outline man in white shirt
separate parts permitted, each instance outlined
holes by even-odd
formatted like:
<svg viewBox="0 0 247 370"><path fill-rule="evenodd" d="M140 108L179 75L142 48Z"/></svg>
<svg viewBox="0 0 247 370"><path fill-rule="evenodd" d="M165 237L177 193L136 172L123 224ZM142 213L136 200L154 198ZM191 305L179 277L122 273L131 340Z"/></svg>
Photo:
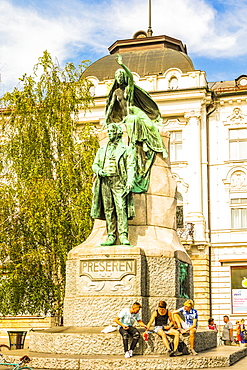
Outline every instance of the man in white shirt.
<svg viewBox="0 0 247 370"><path fill-rule="evenodd" d="M136 321L138 322L140 326L147 328L146 326L141 319L139 312L141 308L141 307L140 303L136 302L135 302L129 310L129 308L125 308L119 313L118 317L114 320L118 325L119 331L123 338L123 342L125 354L125 358L128 358L133 356L133 351L135 348L138 342L140 337L140 332L136 329L138 328L133 327L134 322ZM133 338L130 346L130 350L128 350L128 340L129 336L132 336Z"/></svg>

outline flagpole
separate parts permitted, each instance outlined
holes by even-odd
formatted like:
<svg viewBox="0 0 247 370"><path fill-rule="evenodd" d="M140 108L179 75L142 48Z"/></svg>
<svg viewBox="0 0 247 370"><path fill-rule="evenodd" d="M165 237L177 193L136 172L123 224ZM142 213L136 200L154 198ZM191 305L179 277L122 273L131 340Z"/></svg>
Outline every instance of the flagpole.
<svg viewBox="0 0 247 370"><path fill-rule="evenodd" d="M152 37L153 31L152 32L151 21L151 0L149 0L149 25L148 29L147 34L148 37Z"/></svg>

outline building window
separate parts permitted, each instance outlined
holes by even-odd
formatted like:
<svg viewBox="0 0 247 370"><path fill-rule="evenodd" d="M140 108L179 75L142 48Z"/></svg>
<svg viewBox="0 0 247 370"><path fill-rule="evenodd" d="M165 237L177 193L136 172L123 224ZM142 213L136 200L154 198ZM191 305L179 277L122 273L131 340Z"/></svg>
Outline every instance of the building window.
<svg viewBox="0 0 247 370"><path fill-rule="evenodd" d="M247 159L247 128L241 128L237 129L230 129L229 132L229 146L230 160L242 160Z"/></svg>
<svg viewBox="0 0 247 370"><path fill-rule="evenodd" d="M231 199L231 228L234 229L238 229L247 228L247 198L234 198L236 199Z"/></svg>
<svg viewBox="0 0 247 370"><path fill-rule="evenodd" d="M247 314L247 266L231 266L231 282L232 304L232 314Z"/></svg>
<svg viewBox="0 0 247 370"><path fill-rule="evenodd" d="M94 97L96 92L96 89L94 85L92 84L90 88L89 87L89 92L92 97Z"/></svg>
<svg viewBox="0 0 247 370"><path fill-rule="evenodd" d="M182 228L184 227L183 212L183 198L181 194L177 192L176 195L177 200L176 213L176 220L177 228Z"/></svg>
<svg viewBox="0 0 247 370"><path fill-rule="evenodd" d="M169 81L169 89L177 89L178 87L178 80L174 75Z"/></svg>
<svg viewBox="0 0 247 370"><path fill-rule="evenodd" d="M182 161L182 131L171 131L170 134L170 159L172 162L177 161Z"/></svg>

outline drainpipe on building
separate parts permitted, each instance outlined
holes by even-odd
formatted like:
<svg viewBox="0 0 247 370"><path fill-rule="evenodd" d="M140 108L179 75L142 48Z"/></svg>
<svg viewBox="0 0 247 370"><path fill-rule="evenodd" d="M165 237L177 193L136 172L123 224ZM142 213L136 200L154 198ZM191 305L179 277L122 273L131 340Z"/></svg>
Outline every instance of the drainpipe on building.
<svg viewBox="0 0 247 370"><path fill-rule="evenodd" d="M207 157L208 161L207 172L208 184L207 188L208 196L208 226L209 232L208 234L210 246L209 249L209 280L210 292L209 296L210 308L210 317L212 317L212 306L211 285L211 223L210 202L210 181L209 160L209 116L213 113L215 112L216 108L214 99L214 95L212 92L212 100L213 100L212 104L210 104L208 108L210 108L213 104L213 109L207 112L206 117L206 127L207 153Z"/></svg>

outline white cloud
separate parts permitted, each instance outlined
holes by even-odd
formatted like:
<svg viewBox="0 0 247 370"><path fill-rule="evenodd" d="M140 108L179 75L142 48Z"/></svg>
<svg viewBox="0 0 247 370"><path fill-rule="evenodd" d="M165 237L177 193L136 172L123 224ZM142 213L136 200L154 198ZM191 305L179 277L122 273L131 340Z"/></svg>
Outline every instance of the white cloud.
<svg viewBox="0 0 247 370"><path fill-rule="evenodd" d="M47 15L43 16L33 9L27 8L16 7L6 0L0 0L0 70L3 84L8 87L16 85L19 77L26 73L30 74L34 65L44 50L48 50L52 55L62 62L69 57L71 50L77 45L83 47L83 45L89 37L88 32L92 33L91 27L93 22L86 20L91 18L86 16L82 21L78 14L75 13L71 15L69 11L57 17Z"/></svg>
<svg viewBox="0 0 247 370"><path fill-rule="evenodd" d="M51 0L44 4L44 0L40 0L35 9L35 1L23 1L22 7L19 0L0 0L0 71L3 83L0 88L0 96L3 84L9 89L16 85L19 77L24 73L31 74L33 66L46 48L62 64L67 60L74 61L76 55L81 54L86 58L89 51L99 57L107 54L107 47L118 39L131 38L136 31L148 29L148 0L73 0L69 2L65 0ZM232 4L232 0L227 1L207 0L175 0L171 1L159 0L152 0L152 24L154 35L165 34L179 39L186 43L191 54L213 58L239 56L247 54L244 47L247 36L247 0L238 1L237 4ZM222 8L213 8L212 3Z"/></svg>

